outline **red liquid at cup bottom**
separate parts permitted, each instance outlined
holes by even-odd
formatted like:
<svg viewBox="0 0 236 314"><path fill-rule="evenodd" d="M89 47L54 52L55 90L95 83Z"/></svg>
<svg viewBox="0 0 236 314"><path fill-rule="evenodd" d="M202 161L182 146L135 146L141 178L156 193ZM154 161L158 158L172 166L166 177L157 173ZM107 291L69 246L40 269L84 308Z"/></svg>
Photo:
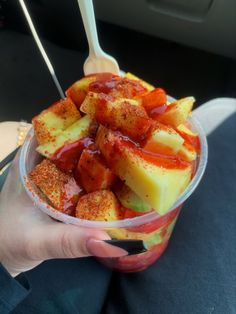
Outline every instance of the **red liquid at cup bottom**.
<svg viewBox="0 0 236 314"><path fill-rule="evenodd" d="M178 216L181 209L182 205L181 205L169 213L155 220L136 227L129 228L129 231L136 232L142 232L146 234L150 234L154 232L158 232L161 237L161 241L159 240L157 244L154 243L153 245L149 246L148 251L144 253L127 256L116 258L98 258L99 261L104 265L116 271L128 273L131 272L138 272L144 270L158 260L165 250L168 244L169 239L171 235L173 228Z"/></svg>

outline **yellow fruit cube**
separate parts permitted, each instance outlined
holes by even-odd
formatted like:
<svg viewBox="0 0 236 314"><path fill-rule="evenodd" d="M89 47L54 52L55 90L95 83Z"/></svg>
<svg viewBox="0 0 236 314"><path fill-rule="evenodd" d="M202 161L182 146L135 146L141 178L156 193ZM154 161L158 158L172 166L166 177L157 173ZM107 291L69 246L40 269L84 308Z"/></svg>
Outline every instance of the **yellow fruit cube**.
<svg viewBox="0 0 236 314"><path fill-rule="evenodd" d="M125 149L116 167L119 177L124 180L129 187L134 190L137 195L149 204L160 214L165 214L174 203L190 182L191 174L191 166L189 166L184 169L169 169L157 166L144 160L131 152L129 149Z"/></svg>
<svg viewBox="0 0 236 314"><path fill-rule="evenodd" d="M146 88L149 91L151 91L155 89L155 87L143 80L133 74L129 72L128 71L125 75L125 78L132 80L136 80L140 82L142 86Z"/></svg>
<svg viewBox="0 0 236 314"><path fill-rule="evenodd" d="M118 202L115 196L111 191L107 190L99 190L101 191L96 191L85 195L80 198L76 208L76 217L82 219L100 221L112 221L122 219L123 215Z"/></svg>
<svg viewBox="0 0 236 314"><path fill-rule="evenodd" d="M39 164L30 172L29 177L34 183L44 194L53 206L60 211L69 214L74 214L74 212L77 202L82 190L78 185L73 177L73 176L66 174L58 169L50 160L45 159Z"/></svg>
<svg viewBox="0 0 236 314"><path fill-rule="evenodd" d="M71 100L67 98L68 99L63 99L55 103L51 106L43 111L38 115L34 117L32 121L34 128L37 140L40 145L55 140L56 136L79 119L81 116L78 110L75 105Z"/></svg>
<svg viewBox="0 0 236 314"><path fill-rule="evenodd" d="M114 130L118 130L127 135L133 138L137 138L144 137L153 123L153 122L148 116L144 108L140 104L139 100L120 98L115 98L109 95L101 93L97 93L89 92L86 97L80 108L81 111L88 114L93 118L99 123L105 126Z"/></svg>
<svg viewBox="0 0 236 314"><path fill-rule="evenodd" d="M165 214L174 203L190 182L192 169L191 164L180 160L179 158L162 158L152 154L149 154L142 150L123 140L113 132L104 128L100 128L96 143L107 161L112 165L112 169L142 200L147 203L160 214Z"/></svg>
<svg viewBox="0 0 236 314"><path fill-rule="evenodd" d="M182 133L184 133L190 136L198 136L198 134L193 132L193 131L188 128L185 124L180 124L177 128L178 131Z"/></svg>
<svg viewBox="0 0 236 314"><path fill-rule="evenodd" d="M169 154L174 154L174 155L179 151L182 146L184 142L184 139L172 128L164 125L160 123L159 122L149 138L148 139L144 147L144 149L154 152L158 153Z"/></svg>
<svg viewBox="0 0 236 314"><path fill-rule="evenodd" d="M196 160L197 156L197 153L193 146L190 144L185 142L178 152L178 156L184 160L187 161L191 162L192 161Z"/></svg>
<svg viewBox="0 0 236 314"><path fill-rule="evenodd" d="M90 75L92 76L85 77L81 79L74 83L71 87L67 89L66 94L68 96L72 99L78 108L80 108L79 107L85 98L87 94L89 87L90 83L91 83L96 80L96 76L94 75Z"/></svg>
<svg viewBox="0 0 236 314"><path fill-rule="evenodd" d="M166 125L170 125L176 128L181 124L183 124L187 119L191 112L193 105L195 101L194 97L187 97L182 99L181 99L169 105L167 109L164 113L159 115L156 119L159 122L166 124Z"/></svg>
<svg viewBox="0 0 236 314"><path fill-rule="evenodd" d="M89 135L89 133L91 121L90 117L87 115L78 120L62 132L52 141L38 146L36 150L41 154L47 158L51 158L55 152L65 144L68 143L72 143L80 139Z"/></svg>

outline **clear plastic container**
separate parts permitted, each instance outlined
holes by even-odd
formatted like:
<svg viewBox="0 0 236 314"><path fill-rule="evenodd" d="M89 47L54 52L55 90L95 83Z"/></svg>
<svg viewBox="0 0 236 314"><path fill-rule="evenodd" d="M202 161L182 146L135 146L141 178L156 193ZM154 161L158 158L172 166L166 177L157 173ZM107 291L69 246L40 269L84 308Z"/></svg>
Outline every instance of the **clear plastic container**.
<svg viewBox="0 0 236 314"><path fill-rule="evenodd" d="M197 168L195 174L186 190L180 196L172 207L165 215L161 216L154 212L137 217L116 221L107 222L83 220L69 216L58 211L46 203L38 189L28 180L27 175L42 158L36 151L37 144L33 129L31 129L21 150L19 163L21 179L27 193L36 206L41 210L53 218L68 224L72 224L84 227L103 229L113 238L118 239L140 239L144 241L148 249L147 252L118 258L104 258L98 259L105 265L116 270L124 272L131 272L140 271L152 264L160 257L166 248L174 227L176 221L184 201L190 196L198 185L204 173L207 162L208 153L206 137L200 124L194 117L188 120L192 124L192 129L199 134L201 147L201 152L197 162Z"/></svg>

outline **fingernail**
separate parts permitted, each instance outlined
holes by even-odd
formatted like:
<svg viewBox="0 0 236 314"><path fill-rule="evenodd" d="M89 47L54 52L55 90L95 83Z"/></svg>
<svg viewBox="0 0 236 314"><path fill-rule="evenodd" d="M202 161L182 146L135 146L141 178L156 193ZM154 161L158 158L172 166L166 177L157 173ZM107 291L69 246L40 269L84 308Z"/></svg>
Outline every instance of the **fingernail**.
<svg viewBox="0 0 236 314"><path fill-rule="evenodd" d="M147 248L145 244L142 240L119 240L113 239L111 240L105 240L105 242L111 244L111 245L119 247L127 251L129 256L130 255L145 253L147 250Z"/></svg>
<svg viewBox="0 0 236 314"><path fill-rule="evenodd" d="M91 239L89 239L86 244L87 249L90 254L97 257L105 257L103 258L110 257L120 257L128 255L128 252L125 250L121 248L117 247L114 246L101 240Z"/></svg>

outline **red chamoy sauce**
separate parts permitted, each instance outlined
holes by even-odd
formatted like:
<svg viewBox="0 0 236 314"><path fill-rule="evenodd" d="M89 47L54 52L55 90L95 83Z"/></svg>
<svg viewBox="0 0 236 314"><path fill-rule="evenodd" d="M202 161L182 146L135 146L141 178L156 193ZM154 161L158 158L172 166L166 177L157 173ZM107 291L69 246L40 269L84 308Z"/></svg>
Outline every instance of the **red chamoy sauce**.
<svg viewBox="0 0 236 314"><path fill-rule="evenodd" d="M77 182L84 187L84 188L88 193L100 190L106 189L110 189L112 185L115 181L116 177L112 171L107 167L106 163L99 150L94 147L84 150L81 156L75 171L74 175Z"/></svg>
<svg viewBox="0 0 236 314"><path fill-rule="evenodd" d="M99 79L94 82L90 83L89 87L89 91L91 91L99 93L103 93L111 95L117 97L129 98L133 98L141 95L148 91L147 90L147 89L138 82L140 81L135 81L123 78L117 77L113 77L113 78L106 80Z"/></svg>
<svg viewBox="0 0 236 314"><path fill-rule="evenodd" d="M186 142L187 143L193 146L193 148L197 151L195 152L200 153L201 147L200 140L198 135L193 135L195 136L185 133L186 132L182 132L177 129L176 131L180 134L181 138L182 136Z"/></svg>
<svg viewBox="0 0 236 314"><path fill-rule="evenodd" d="M93 139L89 137L86 137L75 142L66 144L55 152L51 159L56 165L59 169L63 171L68 173L73 171L75 168L77 164L81 154L84 148L89 147L92 143L93 145Z"/></svg>
<svg viewBox="0 0 236 314"><path fill-rule="evenodd" d="M142 104L144 108L145 108L149 116L154 119L157 118L160 114L164 113L167 109L167 98L166 94L164 90L160 88L157 88L142 97Z"/></svg>
<svg viewBox="0 0 236 314"><path fill-rule="evenodd" d="M176 218L179 213L181 209L182 205L181 205L170 212L162 216L160 216L152 221L145 223L139 226L129 228L128 230L131 231L136 232L149 233L154 232L154 231L167 226ZM135 217L140 216L145 214L147 213L138 213L140 214ZM127 214L125 211L125 216L126 218ZM154 212L154 211L155 210L151 211Z"/></svg>
<svg viewBox="0 0 236 314"><path fill-rule="evenodd" d="M77 184L76 186L69 181L66 184L65 182L64 188L61 192L61 196L60 197L61 201L60 202L64 213L73 216L75 216L75 211L78 200L81 196L85 194L85 192L82 187Z"/></svg>
<svg viewBox="0 0 236 314"><path fill-rule="evenodd" d="M151 163L160 167L161 167L169 169L184 169L190 166L190 162L185 161L176 156L164 155L156 153L153 153L137 147L131 141L125 140L120 139L118 143L117 141L113 147L115 151L116 156L117 154L122 155L123 153L123 148L128 147L130 147L136 155L150 163Z"/></svg>

